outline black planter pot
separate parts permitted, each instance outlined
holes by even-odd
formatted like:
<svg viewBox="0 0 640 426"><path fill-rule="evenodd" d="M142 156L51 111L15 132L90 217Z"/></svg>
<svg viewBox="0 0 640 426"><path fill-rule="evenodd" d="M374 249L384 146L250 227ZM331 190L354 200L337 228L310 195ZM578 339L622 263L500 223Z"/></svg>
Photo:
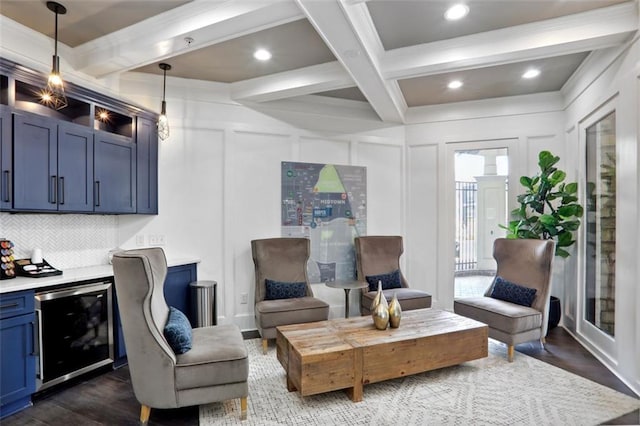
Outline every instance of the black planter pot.
<svg viewBox="0 0 640 426"><path fill-rule="evenodd" d="M548 319L548 330L555 328L559 323L561 316L561 306L559 298L554 296L550 296L549 318Z"/></svg>

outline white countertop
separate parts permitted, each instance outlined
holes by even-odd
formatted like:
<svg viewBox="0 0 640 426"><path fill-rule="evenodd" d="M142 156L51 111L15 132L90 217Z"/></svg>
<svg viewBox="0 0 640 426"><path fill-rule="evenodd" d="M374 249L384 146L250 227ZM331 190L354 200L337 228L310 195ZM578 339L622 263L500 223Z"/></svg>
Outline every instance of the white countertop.
<svg viewBox="0 0 640 426"><path fill-rule="evenodd" d="M12 292L53 286L113 276L113 269L111 264L99 265L85 267L64 269L62 275L40 278L18 277L11 279L0 281L0 294ZM195 263L199 263L201 259L191 258L169 258L167 261L168 267Z"/></svg>

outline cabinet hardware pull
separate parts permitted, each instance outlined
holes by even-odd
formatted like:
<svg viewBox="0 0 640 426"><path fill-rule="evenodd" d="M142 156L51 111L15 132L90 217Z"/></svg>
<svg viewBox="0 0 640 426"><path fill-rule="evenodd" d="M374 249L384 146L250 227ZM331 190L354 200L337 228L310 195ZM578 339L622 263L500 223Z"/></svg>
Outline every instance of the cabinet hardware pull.
<svg viewBox="0 0 640 426"><path fill-rule="evenodd" d="M51 204L55 204L57 203L56 198L57 194L57 178L56 174L51 176L50 189L50 202Z"/></svg>
<svg viewBox="0 0 640 426"><path fill-rule="evenodd" d="M8 309L12 308L16 308L19 307L19 303L15 302L6 304L0 306L0 310Z"/></svg>
<svg viewBox="0 0 640 426"><path fill-rule="evenodd" d="M58 188L60 192L59 197L59 204L64 204L64 181L64 177L59 177L59 188Z"/></svg>
<svg viewBox="0 0 640 426"><path fill-rule="evenodd" d="M10 171L8 170L4 170L3 173L3 179L4 195L5 193L3 200L5 202L9 202L10 200Z"/></svg>
<svg viewBox="0 0 640 426"><path fill-rule="evenodd" d="M42 380L43 376L43 358L41 353L43 341L42 340L41 329L42 331L42 313L40 309L35 309L36 318L37 322L36 334L37 336L34 340L36 346L35 355L39 357L36 374L36 377Z"/></svg>
<svg viewBox="0 0 640 426"><path fill-rule="evenodd" d="M29 352L27 349L27 353L30 353L30 357L31 356L35 356L37 355L36 348L36 344L37 344L35 339L36 337L36 324L34 320L30 322L32 334L31 335L31 351Z"/></svg>
<svg viewBox="0 0 640 426"><path fill-rule="evenodd" d="M98 207L100 206L100 181L95 181L95 206Z"/></svg>

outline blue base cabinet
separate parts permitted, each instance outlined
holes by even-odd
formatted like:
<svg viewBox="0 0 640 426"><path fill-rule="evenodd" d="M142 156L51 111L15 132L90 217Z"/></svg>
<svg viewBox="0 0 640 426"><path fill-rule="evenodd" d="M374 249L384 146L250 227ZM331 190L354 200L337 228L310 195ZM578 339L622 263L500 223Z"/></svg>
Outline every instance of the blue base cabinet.
<svg viewBox="0 0 640 426"><path fill-rule="evenodd" d="M190 294L190 283L197 280L197 263L169 267L167 273L164 286L164 294L167 305L175 307L187 315L193 325L196 313L191 313ZM115 350L115 358L114 367L119 367L126 364L126 350L118 308L117 295L114 291L114 306Z"/></svg>
<svg viewBox="0 0 640 426"><path fill-rule="evenodd" d="M34 350L34 333L35 325L34 302L34 291L24 291L0 295L0 419L31 405L31 394L35 392L35 382L36 360Z"/></svg>

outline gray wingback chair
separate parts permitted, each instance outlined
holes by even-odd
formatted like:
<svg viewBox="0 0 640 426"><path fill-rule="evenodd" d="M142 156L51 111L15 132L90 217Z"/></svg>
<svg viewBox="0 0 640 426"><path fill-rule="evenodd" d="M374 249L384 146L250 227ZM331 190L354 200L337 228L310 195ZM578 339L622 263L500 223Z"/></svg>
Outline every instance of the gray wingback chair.
<svg viewBox="0 0 640 426"><path fill-rule="evenodd" d="M388 273L400 269L399 259L403 252L403 240L401 236L362 236L354 239L356 257L357 279L366 282L366 277ZM383 290L385 297L389 302L395 293L403 311L426 308L431 308L431 295L421 290L410 288L404 275L400 273L402 287L398 288ZM370 308L377 291L377 287L374 292L364 288L361 292L361 315L367 315L371 313Z"/></svg>
<svg viewBox="0 0 640 426"><path fill-rule="evenodd" d="M252 253L255 269L255 301L254 310L256 326L262 338L263 352L266 353L268 346L268 339L275 339L277 335L276 326L327 320L329 313L329 306L326 302L314 297L307 273L307 263L310 256L310 241L305 238L272 238L251 240ZM306 282L306 295L302 297L270 300L266 300L266 279L285 283Z"/></svg>
<svg viewBox="0 0 640 426"><path fill-rule="evenodd" d="M513 362L515 345L529 341L539 339L542 345L547 332L550 297L550 290L555 243L551 240L523 239L509 239L499 238L494 241L493 255L497 263L496 277L499 276L508 281L525 287L537 289L531 308L491 297L496 279L490 285L483 296L477 297L459 298L454 301L454 311L458 314L489 324L489 336L508 345L508 361Z"/></svg>
<svg viewBox="0 0 640 426"><path fill-rule="evenodd" d="M185 353L176 356L162 333L170 311L164 299L163 289L167 270L166 259L162 248L150 248L122 252L114 255L113 265L118 304L127 352L131 380L135 396L141 405L140 422L146 425L152 408L176 408L240 398L241 418L246 418L248 387L248 353L239 328L234 325L224 325L192 329L192 349Z"/></svg>

